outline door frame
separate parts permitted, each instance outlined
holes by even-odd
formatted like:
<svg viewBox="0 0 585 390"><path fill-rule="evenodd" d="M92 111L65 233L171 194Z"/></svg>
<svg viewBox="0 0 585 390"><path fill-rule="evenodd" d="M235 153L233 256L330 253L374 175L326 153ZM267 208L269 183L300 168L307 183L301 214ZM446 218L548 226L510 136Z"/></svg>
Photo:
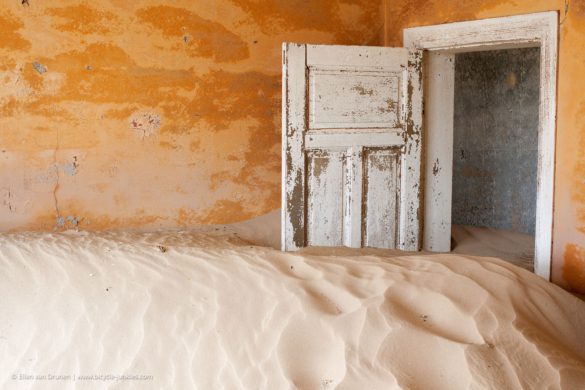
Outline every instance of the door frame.
<svg viewBox="0 0 585 390"><path fill-rule="evenodd" d="M538 142L537 190L534 273L550 281L552 246L555 155L558 34L558 11L537 13L410 28L403 30L404 47L427 50L424 66L425 96L423 164L424 192L424 218L423 241L424 249L435 252L450 252L452 185L454 82L454 55L458 52L465 52L530 47L540 47L540 92Z"/></svg>

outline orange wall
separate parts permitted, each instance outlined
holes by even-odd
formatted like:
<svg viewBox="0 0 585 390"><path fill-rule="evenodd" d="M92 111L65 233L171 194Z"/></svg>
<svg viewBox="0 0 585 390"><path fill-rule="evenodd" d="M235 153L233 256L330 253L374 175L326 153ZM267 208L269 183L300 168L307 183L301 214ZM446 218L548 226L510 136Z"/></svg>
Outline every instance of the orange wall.
<svg viewBox="0 0 585 390"><path fill-rule="evenodd" d="M560 285L585 294L585 78L585 0L568 0L568 12L565 12L565 0L482 0L455 1L437 0L409 0L396 1L386 0L384 4L386 17L385 42L389 46L402 45L402 28L459 21L554 10L559 11L561 22L559 38L558 108L556 158L555 201L553 244L553 280Z"/></svg>
<svg viewBox="0 0 585 390"><path fill-rule="evenodd" d="M280 140L281 42L286 41L347 44L381 44L383 35L383 14L380 0L307 2L290 0L263 2L253 0L179 1L148 0L128 1L52 1L28 0L28 5L16 0L1 3L0 9L0 230L58 230L78 226L84 229L180 227L200 224L236 222L280 207Z"/></svg>

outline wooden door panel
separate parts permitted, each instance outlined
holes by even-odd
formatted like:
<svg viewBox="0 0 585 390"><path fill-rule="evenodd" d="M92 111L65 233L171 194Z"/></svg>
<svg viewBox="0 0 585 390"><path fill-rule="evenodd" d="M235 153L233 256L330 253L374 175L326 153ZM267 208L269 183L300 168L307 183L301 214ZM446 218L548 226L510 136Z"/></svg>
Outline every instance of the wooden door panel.
<svg viewBox="0 0 585 390"><path fill-rule="evenodd" d="M420 166L421 128L422 117L421 52L398 48L336 46L285 44L283 52L283 199L282 250L294 250L307 245L361 247L366 246L415 250L419 247Z"/></svg>
<svg viewBox="0 0 585 390"><path fill-rule="evenodd" d="M399 94L400 72L392 72L344 70L319 68L309 68L309 129L338 129L348 128L355 129L392 128L399 127Z"/></svg>

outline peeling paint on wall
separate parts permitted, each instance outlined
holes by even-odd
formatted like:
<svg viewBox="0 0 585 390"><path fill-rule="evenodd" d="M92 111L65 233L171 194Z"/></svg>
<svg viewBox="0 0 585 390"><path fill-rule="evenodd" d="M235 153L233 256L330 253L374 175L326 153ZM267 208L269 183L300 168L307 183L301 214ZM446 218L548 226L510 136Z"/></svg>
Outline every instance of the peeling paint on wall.
<svg viewBox="0 0 585 390"><path fill-rule="evenodd" d="M129 121L130 129L138 133L142 139L149 137L155 134L159 129L161 125L161 119L159 115L155 113L144 112L142 113L137 113L132 116Z"/></svg>
<svg viewBox="0 0 585 390"><path fill-rule="evenodd" d="M142 229L234 222L256 216L280 207L280 102L281 42L301 41L337 44L381 43L383 18L380 0L360 0L352 4L325 1L299 7L283 0L264 5L226 0L211 2L165 2L158 0L116 3L100 0L90 2L73 0L63 3L30 1L30 7L15 1L0 4L0 126L3 130L0 149L6 151L0 170L0 183L11 192L10 208L4 205L6 196L0 192L0 230L107 229L127 228Z"/></svg>

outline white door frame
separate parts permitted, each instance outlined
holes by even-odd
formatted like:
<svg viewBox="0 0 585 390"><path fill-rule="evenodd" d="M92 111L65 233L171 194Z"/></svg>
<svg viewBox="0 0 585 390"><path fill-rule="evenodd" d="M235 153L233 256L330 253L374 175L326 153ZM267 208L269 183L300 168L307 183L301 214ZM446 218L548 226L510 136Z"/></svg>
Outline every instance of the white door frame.
<svg viewBox="0 0 585 390"><path fill-rule="evenodd" d="M461 52L528 47L540 47L540 98L538 140L537 192L534 273L550 281L552 246L556 111L558 29L558 12L546 12L404 29L404 47L428 50L425 61L425 99L423 160L424 164L424 220L423 247L429 251L450 252L452 182L454 79L454 53Z"/></svg>

